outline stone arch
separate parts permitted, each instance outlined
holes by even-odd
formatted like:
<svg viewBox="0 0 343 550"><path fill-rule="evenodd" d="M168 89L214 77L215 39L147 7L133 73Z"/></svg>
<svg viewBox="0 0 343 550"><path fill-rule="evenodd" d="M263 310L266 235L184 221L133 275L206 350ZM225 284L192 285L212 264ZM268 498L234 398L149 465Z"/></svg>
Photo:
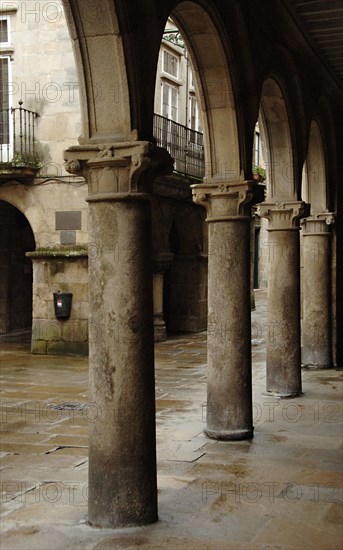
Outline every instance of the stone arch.
<svg viewBox="0 0 343 550"><path fill-rule="evenodd" d="M225 181L235 181L239 179L241 167L239 141L234 96L227 56L222 38L226 33L214 11L210 13L210 6L205 9L198 3L188 0L178 3L171 14L182 34L191 57L194 73L194 77L200 92L200 106L203 116L206 168L205 179L225 179Z"/></svg>
<svg viewBox="0 0 343 550"><path fill-rule="evenodd" d="M317 141L320 140L318 146L320 147L321 165L324 172L323 176L326 180L322 182L325 187L321 193L325 193L325 211L335 212L337 207L336 200L336 195L337 191L336 186L337 177L336 170L338 153L337 144L334 138L335 134L335 116L334 107L322 97L319 100L312 112L308 122L307 141L307 157L311 149L315 148L315 141L313 138L313 132L317 133ZM306 158L307 162L308 165L308 158Z"/></svg>
<svg viewBox="0 0 343 550"><path fill-rule="evenodd" d="M0 332L6 333L14 330L31 328L32 320L32 284L33 280L31 260L26 257L26 252L35 250L36 245L34 235L30 223L24 214L16 207L9 202L0 199L0 216L1 220L0 229L1 255L0 282L2 291L0 301Z"/></svg>
<svg viewBox="0 0 343 550"><path fill-rule="evenodd" d="M26 217L34 235L35 243L35 247L43 246L43 244L48 244L46 234L46 219L42 214L41 196L35 194L35 188L33 188L31 193L28 192L28 187L13 180L13 185L7 185L1 186L0 193L0 201L4 201L22 213L22 215ZM44 189L45 194L44 196L45 204L49 204L49 187L42 186L40 189Z"/></svg>
<svg viewBox="0 0 343 550"><path fill-rule="evenodd" d="M74 50L79 80L83 127L83 135L79 138L80 144L122 141L140 139L152 139L153 89L151 81L152 71L151 65L156 67L160 38L157 33L153 33L148 45L144 49L144 60L142 50L132 36L129 28L138 21L129 19L124 4L110 0L100 0L95 3L91 0L63 0L64 7ZM205 7L191 0L178 2L175 8L171 5L171 14L183 35L194 65L195 78L199 85L205 130L206 177L236 182L240 178L241 164L235 102L228 61L228 40L223 40L226 34L222 21L210 3ZM146 74L145 85L142 91L142 81L135 74L135 69L139 72L141 65L145 66ZM145 103L145 114L140 101L143 95ZM147 6L148 11L153 8Z"/></svg>
<svg viewBox="0 0 343 550"><path fill-rule="evenodd" d="M69 30L73 45L79 80L83 133L79 140L82 143L121 141L132 139L128 81L127 76L122 39L113 0L73 0L63 0L64 7Z"/></svg>
<svg viewBox="0 0 343 550"><path fill-rule="evenodd" d="M309 135L309 141L307 157L304 166L303 189L303 199L307 202L311 204L311 213L313 214L327 211L326 175L325 161L323 143L321 131L318 123L316 120L312 120Z"/></svg>
<svg viewBox="0 0 343 550"><path fill-rule="evenodd" d="M277 200L296 200L297 195L294 183L293 151L288 111L284 93L282 88L275 76L270 76L265 80L262 88L261 101L261 109L263 124L265 131L266 153L266 161L269 185L267 191L267 198Z"/></svg>

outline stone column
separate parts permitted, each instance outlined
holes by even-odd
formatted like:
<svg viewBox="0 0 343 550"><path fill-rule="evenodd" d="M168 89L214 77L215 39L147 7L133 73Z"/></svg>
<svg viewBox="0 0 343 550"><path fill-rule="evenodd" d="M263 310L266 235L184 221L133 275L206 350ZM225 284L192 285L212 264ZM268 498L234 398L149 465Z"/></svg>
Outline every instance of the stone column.
<svg viewBox="0 0 343 550"><path fill-rule="evenodd" d="M301 380L300 315L300 254L299 231L300 219L309 214L309 205L303 202L295 202L275 203L265 203L259 206L261 215L269 220L268 237L268 303L267 344L267 393L281 397L289 397L299 395L302 390Z"/></svg>
<svg viewBox="0 0 343 550"><path fill-rule="evenodd" d="M165 341L167 338L167 333L163 310L163 301L164 279L164 274L169 267L173 259L174 254L167 252L160 252L154 260L153 265L153 296L154 318L154 338L155 342Z"/></svg>
<svg viewBox="0 0 343 550"><path fill-rule="evenodd" d="M90 405L89 409L90 427L88 513L89 522L94 526L115 527L147 524L157 520L154 353L151 239L151 209L149 192L153 172L159 165L158 149L146 142L130 142L104 146L92 145L72 147L66 151L67 169L72 172L81 172L87 179L89 190L89 280L90 290L89 323ZM160 150L169 164L172 170L171 159L166 151Z"/></svg>
<svg viewBox="0 0 343 550"><path fill-rule="evenodd" d="M252 410L251 358L250 267L250 240L251 206L254 200L262 201L264 188L250 181L242 181L237 183L219 184L213 183L193 185L193 200L207 209L207 221L209 225L208 276L208 335L207 396L207 424L205 432L209 437L226 440L244 439L253 437Z"/></svg>
<svg viewBox="0 0 343 550"><path fill-rule="evenodd" d="M302 362L304 366L319 368L328 368L332 366L331 323L331 280L330 260L331 240L330 225L334 223L334 215L330 213L322 213L306 218L302 221L303 233L303 287L302 291L303 307L302 337L303 341L302 354Z"/></svg>

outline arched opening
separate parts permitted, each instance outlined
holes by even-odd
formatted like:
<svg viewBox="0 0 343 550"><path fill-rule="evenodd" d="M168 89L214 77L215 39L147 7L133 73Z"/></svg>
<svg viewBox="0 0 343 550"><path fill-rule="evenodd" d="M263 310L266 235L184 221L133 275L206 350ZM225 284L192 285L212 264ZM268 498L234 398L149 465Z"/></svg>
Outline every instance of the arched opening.
<svg viewBox="0 0 343 550"><path fill-rule="evenodd" d="M214 12L212 18L207 11L200 6L190 1L185 1L178 4L171 14L181 32L191 59L196 86L199 91L200 108L203 127L206 165L205 178L229 181L238 181L240 174L240 154L234 98L230 76L230 69L221 38L226 34Z"/></svg>
<svg viewBox="0 0 343 550"><path fill-rule="evenodd" d="M173 258L164 275L163 295L165 321L169 332L195 332L206 329L207 324L207 226L204 222L206 214L204 209L192 203L189 185L202 183L203 179L214 182L238 181L240 177L240 160L236 116L228 62L228 54L221 41L220 22L209 5L208 12L194 2L186 1L178 4L169 17L163 33L156 76L154 134L158 144L168 149L174 160L174 180L168 189L169 197L173 199L173 223L167 246ZM177 234L178 248L177 253L172 248L174 243L173 234ZM160 230L169 231L170 226ZM171 181L169 176L162 179Z"/></svg>
<svg viewBox="0 0 343 550"><path fill-rule="evenodd" d="M288 115L284 95L280 86L274 78L268 78L264 83L262 88L260 109L256 129L258 129L258 139L255 134L253 157L253 165L258 165L264 176L264 183L266 187L266 202L287 201L296 201L296 192L294 183L292 146ZM268 220L257 216L255 220L255 236L254 271L255 285L262 289L268 287L268 272L271 259L271 246L268 240Z"/></svg>
<svg viewBox="0 0 343 550"><path fill-rule="evenodd" d="M302 275L301 279L302 287L302 364L307 367L314 368L327 368L332 366L332 324L334 320L332 313L332 306L334 302L332 294L332 279L331 270L335 268L332 264L332 226L334 222L334 214L328 212L328 200L326 188L326 174L324 152L321 130L317 121L313 120L310 127L307 157L303 167L302 182L302 194L304 199L311 204L311 216L303 221L303 229L301 237L302 245Z"/></svg>
<svg viewBox="0 0 343 550"><path fill-rule="evenodd" d="M323 145L321 133L318 123L313 119L310 129L308 153L306 161L304 165L302 185L302 196L305 201L311 204L311 214L326 212L327 210L326 174Z"/></svg>
<svg viewBox="0 0 343 550"><path fill-rule="evenodd" d="M0 307L0 331L3 335L1 339L10 340L17 339L30 342L32 322L32 261L26 257L26 252L35 250L35 241L32 229L26 217L17 208L6 202L0 200L0 231L1 253L0 286L1 290Z"/></svg>
<svg viewBox="0 0 343 550"><path fill-rule="evenodd" d="M261 120L263 120L262 129L266 129L263 137L263 141L265 145L265 161L268 180L267 195L267 199L278 200L297 200L294 182L292 144L287 109L285 99L282 91L278 83L272 78L268 78L263 84L261 100Z"/></svg>

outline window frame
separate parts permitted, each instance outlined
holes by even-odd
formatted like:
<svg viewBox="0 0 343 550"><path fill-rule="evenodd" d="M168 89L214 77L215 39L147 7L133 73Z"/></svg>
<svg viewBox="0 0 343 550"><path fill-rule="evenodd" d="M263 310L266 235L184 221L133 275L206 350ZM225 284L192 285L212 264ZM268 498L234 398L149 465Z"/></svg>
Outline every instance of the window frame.
<svg viewBox="0 0 343 550"><path fill-rule="evenodd" d="M177 123L179 119L179 86L178 86L171 82L163 79L161 82L161 113L164 117ZM165 86L169 88L168 97L168 114L167 117L164 113L164 88ZM177 105L173 106L172 99L172 93L173 89L176 93L176 104ZM172 118L171 114L173 107L176 111L176 118Z"/></svg>
<svg viewBox="0 0 343 550"><path fill-rule="evenodd" d="M170 78L174 79L178 81L180 77L180 57L178 53L170 50L164 47L162 49L162 73ZM175 58L177 62L176 65L176 74L174 74L165 69L165 62L166 54Z"/></svg>
<svg viewBox="0 0 343 550"><path fill-rule="evenodd" d="M10 46L11 42L11 36L10 21L10 17L7 15L0 15L0 21L6 21L7 23L7 41L0 41L0 48L3 49Z"/></svg>
<svg viewBox="0 0 343 550"><path fill-rule="evenodd" d="M13 143L13 135L12 116L11 112L12 102L12 98L10 92L9 87L11 80L12 75L11 68L11 59L10 55L4 54L0 52L0 60L7 59L7 104L8 106L4 109L8 109L8 141L0 144L2 154L1 156L3 161L7 161L10 160L6 158L6 151L9 155L11 147ZM4 86L4 90L0 90L0 93L5 95L6 91Z"/></svg>
<svg viewBox="0 0 343 550"><path fill-rule="evenodd" d="M259 130L255 129L254 134L254 146L253 163L257 166L259 166L260 162L261 152L261 143L260 134Z"/></svg>

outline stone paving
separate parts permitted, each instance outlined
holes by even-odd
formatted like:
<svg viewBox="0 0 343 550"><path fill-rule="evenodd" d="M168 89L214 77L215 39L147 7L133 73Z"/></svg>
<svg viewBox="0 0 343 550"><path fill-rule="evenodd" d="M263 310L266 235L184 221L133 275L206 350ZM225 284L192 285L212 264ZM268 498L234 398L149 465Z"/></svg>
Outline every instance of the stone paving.
<svg viewBox="0 0 343 550"><path fill-rule="evenodd" d="M97 412L88 399L87 359L31 355L25 343L3 342L0 356L2 390L1 463L1 549L141 549L145 550L172 549L343 549L342 486L342 370L303 370L303 396L286 401L263 395L265 387L265 353L266 307L265 291L256 294L257 305L252 324L253 362L254 440L238 442L220 442L206 438L203 433L206 410L206 334L176 336L156 345L156 409L159 501L159 522L145 527L113 530L92 528L87 523L87 462L88 424Z"/></svg>

